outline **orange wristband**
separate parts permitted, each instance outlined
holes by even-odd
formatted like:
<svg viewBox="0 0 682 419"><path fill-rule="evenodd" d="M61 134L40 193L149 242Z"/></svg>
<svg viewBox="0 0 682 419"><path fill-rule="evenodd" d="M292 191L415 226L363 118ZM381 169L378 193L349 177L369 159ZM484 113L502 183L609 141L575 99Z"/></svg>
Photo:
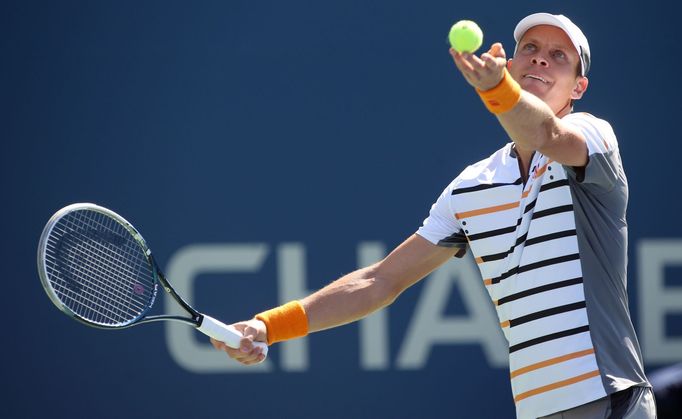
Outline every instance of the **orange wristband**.
<svg viewBox="0 0 682 419"><path fill-rule="evenodd" d="M506 112L510 110L519 102L521 95L521 90L520 86L510 75L505 67L503 78L497 86L489 90L483 91L476 89L477 92L483 101L488 110L494 114L498 114Z"/></svg>
<svg viewBox="0 0 682 419"><path fill-rule="evenodd" d="M255 316L255 318L264 322L267 327L267 335L268 345L278 342L305 336L308 334L308 321L307 316L303 307L299 301L292 301L284 305L263 312Z"/></svg>

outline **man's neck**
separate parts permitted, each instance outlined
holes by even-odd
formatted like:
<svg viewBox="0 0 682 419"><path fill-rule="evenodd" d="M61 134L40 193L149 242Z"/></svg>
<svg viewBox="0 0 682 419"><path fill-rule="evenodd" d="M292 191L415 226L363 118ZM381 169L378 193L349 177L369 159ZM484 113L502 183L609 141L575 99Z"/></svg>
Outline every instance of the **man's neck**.
<svg viewBox="0 0 682 419"><path fill-rule="evenodd" d="M560 119L569 114L573 111L572 101L570 98L568 102L562 109L555 113L556 117Z"/></svg>

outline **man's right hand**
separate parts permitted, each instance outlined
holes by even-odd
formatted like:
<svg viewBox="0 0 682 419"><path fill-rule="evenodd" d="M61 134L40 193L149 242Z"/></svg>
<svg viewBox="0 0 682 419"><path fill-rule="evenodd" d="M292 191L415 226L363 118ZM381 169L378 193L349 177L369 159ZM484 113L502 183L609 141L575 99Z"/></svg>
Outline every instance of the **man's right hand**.
<svg viewBox="0 0 682 419"><path fill-rule="evenodd" d="M211 338L210 341L216 349L226 352L229 357L245 365L249 365L258 364L266 358L261 349L252 344L254 341L267 342L267 327L262 321L255 319L239 322L232 325L235 329L242 333L243 337L240 342L240 348L234 349L228 346L223 342Z"/></svg>

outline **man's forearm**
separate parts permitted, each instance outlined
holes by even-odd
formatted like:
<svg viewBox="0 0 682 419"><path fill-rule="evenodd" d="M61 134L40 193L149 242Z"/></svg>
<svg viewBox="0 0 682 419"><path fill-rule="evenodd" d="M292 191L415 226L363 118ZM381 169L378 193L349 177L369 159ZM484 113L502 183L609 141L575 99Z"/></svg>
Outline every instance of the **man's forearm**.
<svg viewBox="0 0 682 419"><path fill-rule="evenodd" d="M528 150L540 150L551 140L554 134L553 129L556 124L555 118L555 114L547 104L532 94L526 92L522 92L519 102L510 111L503 113L497 115L499 121L511 139L515 142L518 147Z"/></svg>
<svg viewBox="0 0 682 419"><path fill-rule="evenodd" d="M313 332L338 326L358 320L391 303L405 290L451 258L458 249L436 246L417 234L413 234L381 261L368 267L357 270L336 280L322 289L300 300L291 302L259 314L255 317L267 324L268 343L291 339Z"/></svg>
<svg viewBox="0 0 682 419"><path fill-rule="evenodd" d="M308 317L308 323L309 333L330 328L358 320L379 309L391 303L400 292L387 281L376 277L377 270L375 265L352 272L342 277L300 301L303 306Z"/></svg>
<svg viewBox="0 0 682 419"><path fill-rule="evenodd" d="M543 101L531 93L523 91L517 105L507 112L496 115L498 120L513 142L521 149L528 151L538 151L562 164L573 166L584 166L587 162L587 149L583 135L578 130L563 122L560 118L566 110L559 110L559 116L555 115L554 111Z"/></svg>

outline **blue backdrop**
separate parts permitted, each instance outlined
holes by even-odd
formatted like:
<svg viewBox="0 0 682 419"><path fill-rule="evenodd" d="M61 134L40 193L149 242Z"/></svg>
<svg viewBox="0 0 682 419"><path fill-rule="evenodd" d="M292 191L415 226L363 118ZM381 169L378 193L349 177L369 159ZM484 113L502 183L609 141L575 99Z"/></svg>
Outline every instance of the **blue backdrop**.
<svg viewBox="0 0 682 419"><path fill-rule="evenodd" d="M589 90L576 107L611 121L617 135L630 183L630 307L644 347L648 371L682 360L682 230L676 174L682 139L676 127L679 27L671 2L586 2L532 1L466 5L453 1L345 1L331 2L297 1L224 2L144 1L4 1L0 7L1 180L4 199L1 216L6 335L2 349L4 390L0 417L184 417L217 416L319 418L514 417L507 370L500 362L493 321L480 330L487 344L451 336L422 336L416 326L428 308L440 303L442 321L486 317L476 292L446 278L478 281L468 272L450 268L437 283L446 285L446 297L426 279L408 291L372 324L347 326L309 337L295 345L273 347L266 372L221 367L212 357L200 357L207 340L158 324L113 333L83 327L60 314L43 293L35 268L36 245L45 221L59 208L72 202L91 201L117 210L139 228L171 278L190 288L195 306L225 321L240 320L305 290L313 290L393 248L418 228L441 189L468 164L487 156L506 141L504 132L453 66L445 39L451 24L462 18L477 20L485 34L484 45L500 40L511 54L513 28L522 17L537 10L566 14L582 27L590 41L593 58ZM259 259L249 268L200 269L195 276L181 276L186 263L205 263L206 249L250 253Z"/></svg>

